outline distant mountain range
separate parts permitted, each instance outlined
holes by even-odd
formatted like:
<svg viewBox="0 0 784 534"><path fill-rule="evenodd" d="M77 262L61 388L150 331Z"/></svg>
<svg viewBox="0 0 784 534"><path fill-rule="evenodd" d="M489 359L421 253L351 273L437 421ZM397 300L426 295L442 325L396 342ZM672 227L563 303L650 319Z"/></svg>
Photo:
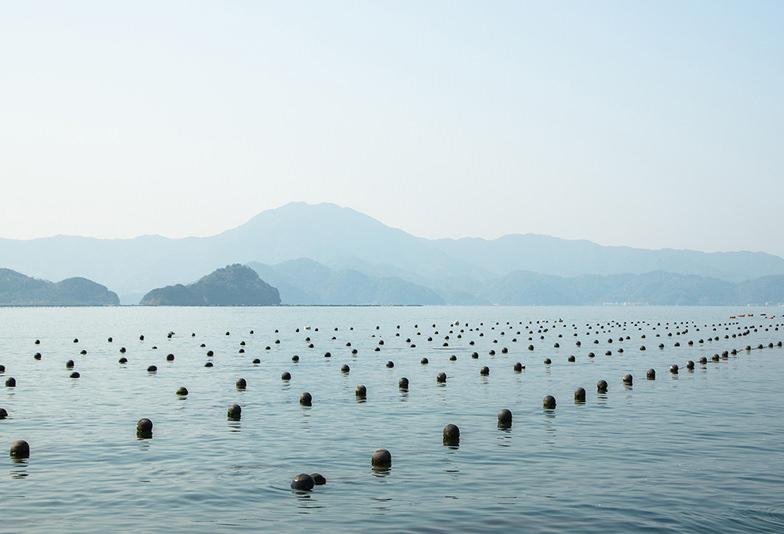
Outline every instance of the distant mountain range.
<svg viewBox="0 0 784 534"><path fill-rule="evenodd" d="M762 277L738 283L694 275L684 275L659 271L640 274L562 276L546 275L525 271L515 271L475 287L474 303L508 305L595 305L624 303L646 305L732 305L784 303L784 275ZM309 259L298 259L270 266L253 262L249 264L265 280L279 289L282 302L286 304L443 304L447 301L437 292L424 286L395 277L378 277L347 269L333 269Z"/></svg>
<svg viewBox="0 0 784 534"><path fill-rule="evenodd" d="M256 306L277 305L281 302L278 290L260 279L257 273L249 267L237 264L233 264L215 271L203 277L196 282L188 285L179 284L155 289L146 294L141 300L140 305L155 306L163 305L174 306Z"/></svg>
<svg viewBox="0 0 784 534"><path fill-rule="evenodd" d="M312 260L303 258L284 262L274 265L267 265L255 262L249 264L263 279L279 289L282 303L289 304L369 305L394 304L402 305L419 304L445 304L444 299L432 289L392 276L374 276L350 269L333 269Z"/></svg>
<svg viewBox="0 0 784 534"><path fill-rule="evenodd" d="M784 271L784 258L760 252L729 252L709 253L687 250L657 250L604 246L590 242L527 234L510 235L491 240L474 238L429 240L408 234L351 209L329 204L294 203L265 211L243 225L211 237L174 239L148 235L131 239L103 239L61 236L29 240L0 239L0 265L49 280L82 275L116 290L124 303L135 304L152 288L192 281L228 263L251 264L267 282L280 289L282 303L381 304L430 303L463 304L524 302L556 299L549 289L568 293L567 301L620 301L627 293L634 302L660 302L661 296L646 294L644 288L692 287L713 293L697 299L723 301L733 293L737 299L753 298L755 302L783 302L777 288ZM577 292L583 284L618 284L634 276L640 274L638 291L630 281L625 290ZM684 303L695 297L676 290L671 298ZM654 278L668 278L668 274L695 277L653 283ZM746 284L753 285L747 290L736 289ZM535 290L542 296L533 299Z"/></svg>
<svg viewBox="0 0 784 534"><path fill-rule="evenodd" d="M784 303L784 276L780 275L758 278L738 283L694 275L685 275L660 271L641 274L599 275L584 275L576 277L563 277L520 271L515 271L488 284L479 291L480 297L496 304L509 305L590 305L613 304L668 305L738 305L755 304L759 305Z"/></svg>
<svg viewBox="0 0 784 534"><path fill-rule="evenodd" d="M119 298L115 293L110 291L104 286L83 278L71 278L55 283L49 281L32 278L11 270L0 268L0 306L92 306L119 305Z"/></svg>

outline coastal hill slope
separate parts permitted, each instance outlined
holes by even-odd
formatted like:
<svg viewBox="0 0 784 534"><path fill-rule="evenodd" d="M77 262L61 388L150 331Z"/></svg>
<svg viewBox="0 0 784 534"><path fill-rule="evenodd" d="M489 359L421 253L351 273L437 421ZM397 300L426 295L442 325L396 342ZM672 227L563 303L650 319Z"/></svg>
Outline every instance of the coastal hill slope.
<svg viewBox="0 0 784 534"><path fill-rule="evenodd" d="M179 284L155 289L146 294L141 300L140 305L155 306L256 306L277 305L281 303L278 290L260 279L257 273L249 267L237 264L233 264L217 270L201 278L197 282L187 285Z"/></svg>
<svg viewBox="0 0 784 534"><path fill-rule="evenodd" d="M301 258L272 265L268 265L255 262L248 264L264 279L279 289L282 303L287 304L332 305L436 305L445 303L444 299L436 292L429 288L394 276L374 276L350 269L335 269L306 258Z"/></svg>
<svg viewBox="0 0 784 534"><path fill-rule="evenodd" d="M734 282L774 275L784 275L784 259L770 254L746 251L709 253L687 250L653 250L625 247L608 247L589 242L526 234L516 234L494 239L424 239L384 224L352 209L329 204L292 203L278 208L264 211L241 226L210 237L173 239L157 236L143 236L131 239L102 239L62 236L28 240L0 239L0 265L47 279L86 276L118 291L124 303L134 303L151 288L174 284L181 280L195 280L204 273L228 264L257 262L272 265L307 257L334 270L351 270L373 277L392 277L432 289L448 303L478 303L477 288L516 271L529 271L558 276L637 274L659 271L708 277Z"/></svg>
<svg viewBox="0 0 784 534"><path fill-rule="evenodd" d="M56 283L44 280L33 278L9 269L0 268L0 306L110 306L119 304L119 299L117 295L103 286L85 278L78 277L66 279Z"/></svg>

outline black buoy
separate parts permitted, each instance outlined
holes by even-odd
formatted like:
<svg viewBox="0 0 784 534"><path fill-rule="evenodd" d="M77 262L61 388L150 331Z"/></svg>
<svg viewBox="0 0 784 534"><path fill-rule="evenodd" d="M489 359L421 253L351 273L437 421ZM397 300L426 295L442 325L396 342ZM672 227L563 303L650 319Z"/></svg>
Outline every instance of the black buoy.
<svg viewBox="0 0 784 534"><path fill-rule="evenodd" d="M552 363L550 358L545 358L544 360L544 364L546 365L550 365Z"/></svg>
<svg viewBox="0 0 784 534"><path fill-rule="evenodd" d="M349 365L345 364L343 366L342 364L341 371L342 373L346 374L350 372L350 368Z"/></svg>
<svg viewBox="0 0 784 534"><path fill-rule="evenodd" d="M573 363L577 360L576 359L574 355L570 355L568 358L568 362Z"/></svg>
<svg viewBox="0 0 784 534"><path fill-rule="evenodd" d="M420 363L423 365L427 365L429 362L428 358L424 357L420 360Z"/></svg>
<svg viewBox="0 0 784 534"><path fill-rule="evenodd" d="M672 364L670 368L670 372L673 374L678 374L679 368L680 367L676 364Z"/></svg>
<svg viewBox="0 0 784 534"><path fill-rule="evenodd" d="M394 367L394 363L391 361L387 361L386 366L388 368L392 368Z"/></svg>
<svg viewBox="0 0 784 534"><path fill-rule="evenodd" d="M137 433L137 437L144 439L152 438L153 425L152 420L145 418L138 420L136 427Z"/></svg>
<svg viewBox="0 0 784 534"><path fill-rule="evenodd" d="M245 378L240 378L236 380L235 385L237 390L245 390L247 386L247 382Z"/></svg>
<svg viewBox="0 0 784 534"><path fill-rule="evenodd" d="M281 376L281 379L285 381L289 381L291 378L291 374L287 371L285 372L283 372Z"/></svg>
<svg viewBox="0 0 784 534"><path fill-rule="evenodd" d="M608 390L608 383L604 380L599 380L597 383L597 389L598 393L606 393Z"/></svg>
<svg viewBox="0 0 784 534"><path fill-rule="evenodd" d="M498 427L504 429L509 429L512 425L512 412L507 409L503 409L498 412L497 417Z"/></svg>
<svg viewBox="0 0 784 534"><path fill-rule="evenodd" d="M579 387L575 390L574 394L574 398L575 402L580 403L584 403L586 400L586 392L584 388L580 387Z"/></svg>
<svg viewBox="0 0 784 534"><path fill-rule="evenodd" d="M366 386L365 386L361 384L356 386L355 390L355 394L357 398L361 399L365 399L366 397L367 391Z"/></svg>
<svg viewBox="0 0 784 534"><path fill-rule="evenodd" d="M12 377L8 377L10 378L6 379L5 384L6 387L16 387L16 379Z"/></svg>
<svg viewBox="0 0 784 534"><path fill-rule="evenodd" d="M692 360L688 360L686 366L688 371L689 370L693 370L695 366L694 362Z"/></svg>
<svg viewBox="0 0 784 534"><path fill-rule="evenodd" d="M484 376L488 376L490 372L489 368L486 366L485 366L480 369L480 375Z"/></svg>
<svg viewBox="0 0 784 534"><path fill-rule="evenodd" d="M623 383L627 385L632 385L633 383L633 376L630 374L625 374L622 379Z"/></svg>
<svg viewBox="0 0 784 534"><path fill-rule="evenodd" d="M74 361L72 360L68 360L66 363L66 368L68 369L72 369L75 365Z"/></svg>
<svg viewBox="0 0 784 534"><path fill-rule="evenodd" d="M0 420L6 419L8 417L8 413L5 408L0 408Z"/></svg>
<svg viewBox="0 0 784 534"><path fill-rule="evenodd" d="M456 425L452 424L447 424L443 429L443 441L444 445L455 446L459 444L460 436L460 430Z"/></svg>
<svg viewBox="0 0 784 534"><path fill-rule="evenodd" d="M228 419L234 421L238 421L241 419L241 415L242 409L238 404L234 404L229 407L227 411L227 415Z"/></svg>
<svg viewBox="0 0 784 534"><path fill-rule="evenodd" d="M175 358L173 354L168 354L166 358L167 361L169 362L174 361Z"/></svg>
<svg viewBox="0 0 784 534"><path fill-rule="evenodd" d="M154 365L150 365L147 369L148 373L153 373L157 372L157 367Z"/></svg>
<svg viewBox="0 0 784 534"><path fill-rule="evenodd" d="M126 357L122 357L117 361L121 364L126 364L128 361Z"/></svg>
<svg viewBox="0 0 784 534"><path fill-rule="evenodd" d="M256 358L251 362L255 365L257 365L261 363L261 360L258 358Z"/></svg>
<svg viewBox="0 0 784 534"><path fill-rule="evenodd" d="M543 402L543 407L546 409L555 409L556 405L556 400L553 396L549 395L548 395L544 397Z"/></svg>
<svg viewBox="0 0 784 534"><path fill-rule="evenodd" d="M445 383L447 379L447 377L446 373L442 372L440 372L439 374L438 372L436 379L437 379L437 383Z"/></svg>
<svg viewBox="0 0 784 534"><path fill-rule="evenodd" d="M10 450L10 457L17 459L25 459L29 458L30 454L30 447L27 441L22 440L18 440L11 443Z"/></svg>
<svg viewBox="0 0 784 534"><path fill-rule="evenodd" d="M75 371L70 374L70 378L74 379L79 378L80 378L80 373Z"/></svg>
<svg viewBox="0 0 784 534"><path fill-rule="evenodd" d="M646 376L648 380L655 380L656 378L656 374L655 369L651 368L652 369L648 369L646 373Z"/></svg>
<svg viewBox="0 0 784 534"><path fill-rule="evenodd" d="M312 476L307 474L302 473L294 477L290 485L291 489L298 491L309 491L313 489L315 482Z"/></svg>
<svg viewBox="0 0 784 534"><path fill-rule="evenodd" d="M312 395L308 392L304 392L300 395L299 402L302 406L311 406L312 404Z"/></svg>
<svg viewBox="0 0 784 534"><path fill-rule="evenodd" d="M514 366L514 371L519 373L523 371L525 367L521 362L517 362Z"/></svg>
<svg viewBox="0 0 784 534"><path fill-rule="evenodd" d="M188 391L186 387L182 386L184 387L179 387L176 392L176 395L179 396L186 396L188 395Z"/></svg>
<svg viewBox="0 0 784 534"><path fill-rule="evenodd" d="M392 459L391 454L388 450L384 449L376 449L372 454L371 461L371 465L376 468L382 468L386 469L391 467Z"/></svg>
<svg viewBox="0 0 784 534"><path fill-rule="evenodd" d="M404 377L403 377L399 379L399 389L404 390L408 390L409 386L409 382L408 378Z"/></svg>

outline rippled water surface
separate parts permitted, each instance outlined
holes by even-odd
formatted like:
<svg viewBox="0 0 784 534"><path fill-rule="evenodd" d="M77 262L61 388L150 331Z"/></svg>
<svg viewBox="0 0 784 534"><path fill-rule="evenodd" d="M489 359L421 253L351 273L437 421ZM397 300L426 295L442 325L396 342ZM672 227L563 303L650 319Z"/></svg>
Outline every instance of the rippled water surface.
<svg viewBox="0 0 784 534"><path fill-rule="evenodd" d="M0 309L0 404L10 415L1 421L0 530L50 532L286 530L299 531L478 531L495 530L628 532L632 530L725 532L784 531L784 349L766 346L784 339L783 309L669 308L517 308L509 307L302 308L197 308ZM293 475L320 471L329 482L308 493L297 493L288 488ZM374 472L369 464L372 451L380 446L392 452L393 464L389 472ZM31 459L17 464L6 451L16 438L30 442ZM448 422L460 426L459 447L444 446L441 431ZM153 439L136 439L135 422L144 416L155 422ZM514 412L512 429L499 430L495 414L504 407ZM242 405L242 421L227 421L226 410L233 402ZM575 404L572 392L582 385L587 391L587 402ZM358 383L367 386L367 401L359 403L353 391ZM736 348L739 354L712 363L711 355ZM299 395L306 390L313 395L313 407L299 406ZM64 363L71 358L82 378L71 379ZM703 356L710 361L688 372L686 362ZM556 396L557 409L543 410L542 397ZM599 378L609 382L608 394L596 393ZM411 380L408 392L398 390L399 377ZM632 388L621 383L625 372L635 376ZM245 377L248 389L238 392L234 381ZM17 379L16 389L1 386L11 375ZM191 393L183 400L174 393L182 385ZM119 365L120 347L126 347L127 365ZM647 368L656 368L657 380L645 380ZM435 383L441 370L449 376L445 385ZM676 376L667 371L674 362L682 367ZM519 374L512 369L518 360L527 367ZM480 376L480 367L489 366L490 376ZM755 316L730 319L737 311Z"/></svg>

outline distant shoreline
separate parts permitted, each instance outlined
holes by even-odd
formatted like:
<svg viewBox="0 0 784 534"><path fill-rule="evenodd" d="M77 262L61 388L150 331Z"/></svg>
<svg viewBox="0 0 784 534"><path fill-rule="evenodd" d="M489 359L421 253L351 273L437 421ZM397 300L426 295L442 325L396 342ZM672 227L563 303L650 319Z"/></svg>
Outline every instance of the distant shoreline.
<svg viewBox="0 0 784 534"><path fill-rule="evenodd" d="M656 308L672 307L683 308L775 308L784 307L784 303L735 305L731 304L683 304L607 303L601 304L477 304L326 304L291 304L269 305L152 305L129 304L109 305L45 305L22 305L0 304L0 309L25 308L35 309L48 308L103 308L107 309L120 308L143 308L147 309L166 308L257 308L264 309L287 308L414 308L426 307L447 308L469 307L510 308L548 308L563 307L586 308L592 307L613 308L633 307Z"/></svg>

